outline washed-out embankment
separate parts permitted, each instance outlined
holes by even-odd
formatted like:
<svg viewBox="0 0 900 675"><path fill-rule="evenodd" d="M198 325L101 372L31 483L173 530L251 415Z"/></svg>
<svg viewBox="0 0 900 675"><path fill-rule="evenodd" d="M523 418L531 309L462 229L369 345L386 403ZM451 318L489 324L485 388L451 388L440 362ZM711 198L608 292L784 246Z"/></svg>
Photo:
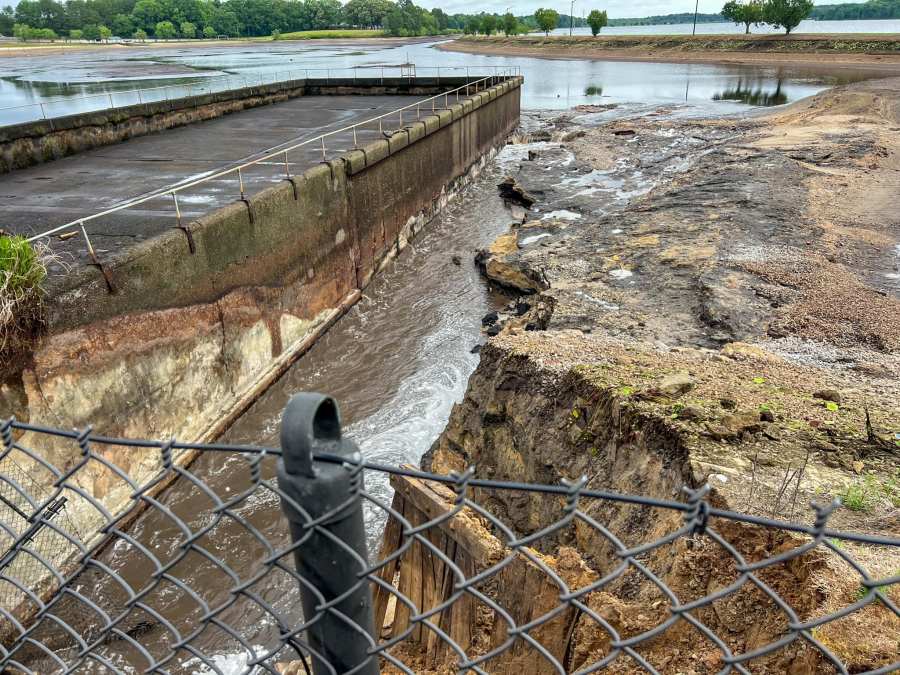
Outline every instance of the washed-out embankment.
<svg viewBox="0 0 900 675"><path fill-rule="evenodd" d="M898 158L898 80L885 80L834 89L763 118L714 120L628 119L606 123L564 112L544 123L505 190L535 208L519 210L507 233L477 258L487 277L518 296L484 348L463 400L455 406L447 427L422 463L439 474L477 466L479 478L549 484L583 477L591 488L667 500L686 500L685 491L708 485L713 506L763 516L812 522L811 502L825 505L841 494L853 508L836 509L829 522L836 528L897 536L900 417L897 270L898 230L893 206ZM567 584L566 590L523 556L483 589L546 648L542 653L522 641L485 664L490 673L550 672L549 653L571 673L610 659L616 673L648 672L612 643L636 638L671 621L667 629L633 646L659 672L720 672L729 656L758 654L744 665L755 673L833 673L832 656L851 673L895 665L900 617L879 602L814 628L812 635L831 652L827 657L806 639L795 639L766 652L788 633L788 622L814 621L864 598L860 574L823 545L782 564L759 567L757 576L767 588L742 581L739 556L753 565L796 550L810 539L779 530L714 519L708 526L734 548L730 551L707 535L686 536L644 551L638 558L654 579L627 563L627 549L657 542L684 525L684 513L582 497L577 508L608 529L606 533L579 519L534 541L532 555ZM490 521L466 510L433 538L470 577L491 568L509 552ZM562 496L490 489L469 494L522 538L542 531L566 516ZM423 601L423 614L453 595L446 564L414 546L398 563L400 592ZM477 656L503 644L508 623L458 601L445 627ZM437 485L397 478L394 508L415 525L450 510L455 496ZM892 578L898 568L897 550L842 541L839 545L875 577ZM453 672L454 654L414 632L408 662L427 672ZM629 167L654 183L619 206L594 207L604 194L630 190ZM410 618L375 605L384 636L402 634ZM582 595L583 605L606 623L572 606L560 608L560 597L606 580ZM698 602L688 613L721 640L718 644L670 607ZM389 523L383 554L395 551L400 540ZM774 591L797 616L791 620L767 592ZM457 608L472 619L466 632L457 623ZM865 503L852 503L850 487L865 491ZM895 603L900 595L895 583L883 589ZM701 599L731 589L712 603Z"/></svg>
<svg viewBox="0 0 900 675"><path fill-rule="evenodd" d="M46 330L25 357L4 365L0 417L55 426L97 429L114 436L211 440L355 301L376 273L479 171L518 124L521 78L511 78L402 128L390 136L310 169L289 181L209 214L190 224L194 247L179 229L125 250L103 263L117 290L111 294L101 270L88 266L50 280ZM83 486L112 510L127 501L129 490L97 465L95 484ZM131 450L107 457L138 481L158 468L159 454ZM72 452L46 448L46 458L60 468L72 465Z"/></svg>
<svg viewBox="0 0 900 675"><path fill-rule="evenodd" d="M431 96L466 84L465 78L416 77L333 78L329 77L291 80L132 105L39 120L0 127L0 174L153 133L303 96L356 95L384 95Z"/></svg>

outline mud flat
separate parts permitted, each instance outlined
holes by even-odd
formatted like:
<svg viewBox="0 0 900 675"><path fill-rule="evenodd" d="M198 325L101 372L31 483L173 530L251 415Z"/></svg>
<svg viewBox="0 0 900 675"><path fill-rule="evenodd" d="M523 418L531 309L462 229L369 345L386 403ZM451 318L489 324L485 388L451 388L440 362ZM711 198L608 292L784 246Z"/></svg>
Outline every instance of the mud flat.
<svg viewBox="0 0 900 675"><path fill-rule="evenodd" d="M691 63L744 64L766 66L791 66L826 65L830 68L870 68L882 71L884 76L900 72L900 35L774 35L742 36L732 35L710 36L604 36L595 38L588 36L558 37L529 36L511 37L466 37L438 45L440 50L499 56L526 56L556 59L581 59Z"/></svg>
<svg viewBox="0 0 900 675"><path fill-rule="evenodd" d="M515 223L476 260L488 278L513 294L507 313L486 318L491 334L463 402L454 407L448 427L422 462L441 473L474 465L491 478L551 483L586 475L591 487L669 499L683 498L683 489L709 484L714 505L764 516L813 522L809 504L841 497L847 504L830 515L830 526L892 536L900 534L900 226L896 210L900 170L900 78L837 88L764 117L696 121L666 112L613 120L612 106L527 116L520 166L504 187L513 203ZM859 600L859 575L822 546L790 565L769 568L766 579L804 621ZM900 619L877 603L848 617L816 628L815 634L853 673L894 663ZM647 564L686 604L732 582L735 562L716 544L698 540L649 553ZM784 635L785 616L770 600L747 588L697 614L736 653L747 653ZM626 637L648 630L668 617L667 600L639 574L595 592L589 603ZM661 672L717 672L721 650L681 622L640 651ZM618 563L612 543L591 529L577 529L540 549L563 572L596 580ZM677 528L679 518L648 509L596 502L583 507L631 547ZM478 499L523 537L559 519L561 505L546 498L485 492ZM719 532L752 562L799 546L802 538L754 527L721 523ZM832 672L823 656L804 642L752 661L753 672ZM609 642L576 620L562 648L570 672L609 654ZM875 577L888 578L900 570L900 555L847 545ZM626 658L617 672L644 672Z"/></svg>

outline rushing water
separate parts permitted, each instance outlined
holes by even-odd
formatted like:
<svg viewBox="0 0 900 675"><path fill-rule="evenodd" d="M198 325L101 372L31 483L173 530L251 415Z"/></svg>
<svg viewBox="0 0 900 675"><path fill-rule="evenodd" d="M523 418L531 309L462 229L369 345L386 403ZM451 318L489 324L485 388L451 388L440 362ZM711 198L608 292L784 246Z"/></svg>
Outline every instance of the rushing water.
<svg viewBox="0 0 900 675"><path fill-rule="evenodd" d="M786 103L815 93L828 86L878 76L878 69L831 69L823 67L768 67L733 65L542 59L538 58L488 56L436 51L434 41L398 45L358 44L326 45L284 41L227 47L212 45L205 47L158 49L136 47L112 51L69 52L52 57L9 57L4 60L5 73L0 79L0 125L41 117L41 101L49 117L106 106L111 93L117 106L137 101L137 95L121 93L135 88L168 86L167 97L189 93L186 87L221 77L286 77L287 72L316 74L314 69L328 69L348 75L354 67L360 77L379 75L380 67L415 62L422 74L435 75L439 66L446 75L485 72L485 67L519 66L527 82L523 95L524 108L565 108L584 103L663 103L686 102L696 104L729 99L721 93L748 87L763 94L757 100L769 100L765 95L779 89L778 103ZM99 93L108 95L102 99L78 98Z"/></svg>

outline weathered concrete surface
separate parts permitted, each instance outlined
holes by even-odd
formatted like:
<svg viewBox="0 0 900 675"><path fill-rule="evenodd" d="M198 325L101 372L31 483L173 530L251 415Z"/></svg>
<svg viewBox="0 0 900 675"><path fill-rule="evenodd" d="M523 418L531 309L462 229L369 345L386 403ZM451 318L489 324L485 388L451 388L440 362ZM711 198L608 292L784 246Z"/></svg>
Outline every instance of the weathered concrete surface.
<svg viewBox="0 0 900 675"><path fill-rule="evenodd" d="M255 157L267 150L292 145L330 130L372 117L415 101L418 97L372 96L303 97L230 115L88 151L56 161L0 175L0 227L8 231L29 236L76 219L92 215L124 201L186 182ZM168 195L84 225L102 261L123 248L128 248L171 230L177 224L172 197ZM234 201L241 197L237 173L180 193L179 205L186 223ZM243 171L245 193L252 194L283 181L285 174L283 164L266 162ZM80 266L90 261L81 235L62 242L56 235L49 240L53 251L64 255L64 262ZM298 174L321 161L321 146L311 144L289 154L290 172ZM341 134L328 142L331 159L352 145L352 134ZM375 138L379 131L376 126L358 134L360 144Z"/></svg>
<svg viewBox="0 0 900 675"><path fill-rule="evenodd" d="M117 143L128 139L233 113L309 95L372 95L423 96L436 94L466 83L464 78L373 78L341 78L292 80L161 101L157 101L0 127L0 174L56 159L94 148Z"/></svg>
<svg viewBox="0 0 900 675"><path fill-rule="evenodd" d="M473 175L519 122L519 81L503 84L386 140L377 141L340 159L312 168L296 178L296 189L286 181L249 198L249 206L239 201L192 223L196 251L192 254L182 231L170 231L106 259L118 292L110 294L98 270L86 266L56 280L50 299L48 332L29 357L7 366L0 394L2 415L66 426L93 424L111 435L197 437L278 358L290 353L349 297L358 292Z"/></svg>

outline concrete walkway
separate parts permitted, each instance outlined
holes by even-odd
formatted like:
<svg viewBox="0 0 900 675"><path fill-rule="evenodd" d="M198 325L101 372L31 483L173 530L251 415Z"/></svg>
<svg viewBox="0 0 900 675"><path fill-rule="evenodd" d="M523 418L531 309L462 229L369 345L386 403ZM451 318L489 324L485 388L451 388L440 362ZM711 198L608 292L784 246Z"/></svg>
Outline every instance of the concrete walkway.
<svg viewBox="0 0 900 675"><path fill-rule="evenodd" d="M415 102L418 98L391 96L308 96L130 140L0 176L0 230L30 236L62 224L109 209L122 202L240 164L271 149L287 146ZM101 258L113 251L154 236L176 225L174 205L170 195L153 199L141 205L86 223L87 233ZM238 177L236 173L179 193L179 205L185 223L239 198ZM283 160L253 166L244 172L245 193L252 194L285 178ZM62 240L56 234L50 239L52 248L69 263L88 262L82 235ZM317 142L289 154L291 174L300 173L321 160L321 146ZM348 133L326 139L329 159L352 146L352 135ZM377 138L379 129L374 127L358 134L359 143Z"/></svg>

